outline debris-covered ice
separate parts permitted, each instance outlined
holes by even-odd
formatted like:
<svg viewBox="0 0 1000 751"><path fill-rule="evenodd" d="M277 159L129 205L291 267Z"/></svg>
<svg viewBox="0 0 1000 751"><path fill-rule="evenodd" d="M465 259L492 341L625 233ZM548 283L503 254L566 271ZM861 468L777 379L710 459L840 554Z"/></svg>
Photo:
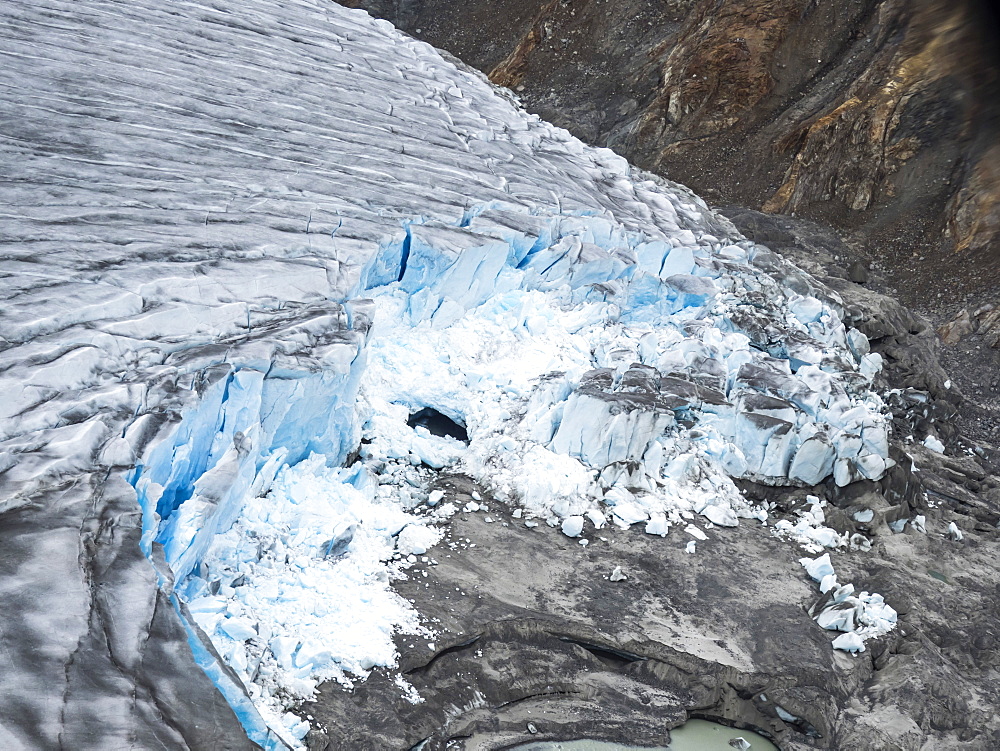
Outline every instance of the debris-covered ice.
<svg viewBox="0 0 1000 751"><path fill-rule="evenodd" d="M816 553L825 548L835 549L848 546L850 542L849 535L840 533L825 524L826 519L824 510L825 502L817 497L809 495L805 500L809 503L809 507L798 510L798 521L794 523L786 519L775 522L771 532L777 536L793 540L808 552ZM868 522L872 517L867 517Z"/></svg>

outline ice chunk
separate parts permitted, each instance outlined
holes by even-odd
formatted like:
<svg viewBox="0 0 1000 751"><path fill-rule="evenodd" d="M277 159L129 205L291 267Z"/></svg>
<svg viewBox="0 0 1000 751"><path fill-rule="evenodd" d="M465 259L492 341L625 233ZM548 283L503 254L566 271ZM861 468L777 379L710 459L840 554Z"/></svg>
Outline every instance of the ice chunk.
<svg viewBox="0 0 1000 751"><path fill-rule="evenodd" d="M708 505L701 513L714 524L725 527L734 527L739 525L738 518L732 508L727 506L713 505Z"/></svg>
<svg viewBox="0 0 1000 751"><path fill-rule="evenodd" d="M248 619L239 617L223 619L218 626L231 638L238 641L248 640L258 635L253 622Z"/></svg>
<svg viewBox="0 0 1000 751"><path fill-rule="evenodd" d="M697 527L692 524L688 524L685 529L685 533L686 532L698 540L702 540L703 541L708 539L707 535L701 529Z"/></svg>
<svg viewBox="0 0 1000 751"><path fill-rule="evenodd" d="M294 656L293 661L294 666L298 668L321 668L326 666L333 657L331 650L318 641L310 639L306 639L299 647Z"/></svg>
<svg viewBox="0 0 1000 751"><path fill-rule="evenodd" d="M615 566L609 578L610 582L617 582L622 581L627 579L627 575L623 571L622 567L618 566Z"/></svg>
<svg viewBox="0 0 1000 751"><path fill-rule="evenodd" d="M944 445L937 437L930 433L923 441L923 445L929 449L937 453L943 453L945 449Z"/></svg>
<svg viewBox="0 0 1000 751"><path fill-rule="evenodd" d="M851 550L860 550L864 552L870 551L872 547L871 540L859 533L854 533L850 538L849 542Z"/></svg>
<svg viewBox="0 0 1000 751"><path fill-rule="evenodd" d="M827 436L821 433L817 433L804 441L795 453L788 474L789 478L800 482L806 485L816 485L831 474L836 457L836 453Z"/></svg>
<svg viewBox="0 0 1000 751"><path fill-rule="evenodd" d="M663 513L653 513L650 518L645 527L645 533L653 535L658 535L662 537L666 537L669 530L670 524Z"/></svg>
<svg viewBox="0 0 1000 751"><path fill-rule="evenodd" d="M793 723L799 722L800 718L788 712L783 707L776 705L775 710L780 719L786 722Z"/></svg>
<svg viewBox="0 0 1000 751"><path fill-rule="evenodd" d="M848 331L847 338L847 343L852 353L858 361L870 352L870 345L867 336L857 329L853 328Z"/></svg>
<svg viewBox="0 0 1000 751"><path fill-rule="evenodd" d="M862 357L859 364L859 372L865 377L870 380L883 369L883 359L881 355L877 353L869 353Z"/></svg>
<svg viewBox="0 0 1000 751"><path fill-rule="evenodd" d="M832 573L823 576L821 580L820 579L819 589L822 594L825 594L832 589L838 586L836 575Z"/></svg>
<svg viewBox="0 0 1000 751"><path fill-rule="evenodd" d="M279 636L272 639L269 644L269 648L280 666L285 670L289 670L293 667L292 656L298 646L299 642L295 637L289 636Z"/></svg>
<svg viewBox="0 0 1000 751"><path fill-rule="evenodd" d="M561 531L566 535L570 537L577 537L583 532L584 520L582 516L569 516L561 523Z"/></svg>
<svg viewBox="0 0 1000 751"><path fill-rule="evenodd" d="M953 540L959 541L963 540L964 536L963 534L955 522L951 522L948 527L948 537Z"/></svg>
<svg viewBox="0 0 1000 751"><path fill-rule="evenodd" d="M598 509L591 509L586 513L586 517L590 520L596 529L602 529L607 523L607 519L604 513Z"/></svg>
<svg viewBox="0 0 1000 751"><path fill-rule="evenodd" d="M863 639L857 633L849 632L841 635L834 639L832 643L833 648L852 653L857 653L866 651Z"/></svg>
<svg viewBox="0 0 1000 751"><path fill-rule="evenodd" d="M823 628L829 630L837 630L847 632L855 631L855 608L853 603L849 603L838 607L829 607L823 610L816 618L817 623Z"/></svg>
<svg viewBox="0 0 1000 751"><path fill-rule="evenodd" d="M421 555L440 541L443 534L440 530L420 524L409 524L399 533L396 544L396 549L403 555Z"/></svg>
<svg viewBox="0 0 1000 751"><path fill-rule="evenodd" d="M649 513L638 504L632 501L619 501L614 504L611 510L613 518L618 525L628 527L635 523L644 522L649 519Z"/></svg>
<svg viewBox="0 0 1000 751"><path fill-rule="evenodd" d="M578 391L571 396L563 409L563 417L550 445L554 451L577 457L592 467L601 468L614 463L641 460L651 442L674 423L672 414L637 407L632 398L593 391L588 392Z"/></svg>
<svg viewBox="0 0 1000 751"><path fill-rule="evenodd" d="M657 273L661 278L666 279L678 275L687 275L691 273L694 268L694 257L691 249L687 247L674 247L669 251L668 255L664 258L662 266Z"/></svg>
<svg viewBox="0 0 1000 751"><path fill-rule="evenodd" d="M814 580L818 582L822 581L824 577L835 573L831 562L829 552L814 559L804 558L799 559L800 564L804 566L809 576Z"/></svg>

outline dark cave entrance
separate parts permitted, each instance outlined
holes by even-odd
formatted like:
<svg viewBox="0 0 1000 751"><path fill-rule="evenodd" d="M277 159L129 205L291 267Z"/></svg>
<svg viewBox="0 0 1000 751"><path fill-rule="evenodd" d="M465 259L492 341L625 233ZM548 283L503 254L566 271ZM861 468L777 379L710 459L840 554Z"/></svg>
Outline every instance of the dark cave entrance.
<svg viewBox="0 0 1000 751"><path fill-rule="evenodd" d="M465 443L469 442L468 434L465 426L459 423L433 408L425 407L409 416L407 423L411 428L421 426L428 430L431 434L440 437L450 437Z"/></svg>

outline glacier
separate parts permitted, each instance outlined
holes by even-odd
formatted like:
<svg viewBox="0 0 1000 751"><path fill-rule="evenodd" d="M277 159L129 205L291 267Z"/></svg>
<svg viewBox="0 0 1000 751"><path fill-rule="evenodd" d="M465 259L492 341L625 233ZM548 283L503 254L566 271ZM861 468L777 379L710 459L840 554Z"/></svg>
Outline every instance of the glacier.
<svg viewBox="0 0 1000 751"><path fill-rule="evenodd" d="M636 169L608 150L592 148L524 111L480 76L363 13L312 0L247 3L247 20L212 4L178 3L172 11L146 0L110 12L99 4L44 1L11 14L5 52L13 59L79 63L96 47L112 77L88 82L95 102L112 102L116 118L83 129L58 157L25 149L9 151L0 195L11 208L7 231L25 241L4 245L0 391L11 396L0 414L1 509L28 508L79 478L124 477L142 513L136 541L185 628L196 661L222 691L253 740L267 748L299 747L310 724L292 710L324 680L352 684L377 666L395 665L394 634L433 636L412 606L390 588L418 556L430 555L455 507L430 488L436 472L445 468L474 477L498 501L518 508L526 526L548 523L581 540L608 523L665 537L676 524L700 541L705 528L768 520L767 509L747 502L734 480L802 487L880 478L890 466L887 419L872 383L882 364L861 333L845 326L842 300L776 254L744 237L688 189ZM189 49L204 50L236 81L243 77L240 49L249 47L277 82L267 98L233 88L189 62ZM23 128L49 129L47 78L5 73L6 86L39 88L19 109ZM413 415L429 408L465 428L467 442L409 424ZM158 65L136 68L127 39L139 19ZM806 523L800 542L834 548L844 544ZM60 19L42 42L29 32L43 17ZM192 27L176 40L170 12L189 15ZM42 175L41 201L27 202L22 190ZM148 88L198 96L145 101ZM94 224L89 235L63 230L69 218ZM301 68L323 68L323 77L301 78ZM207 148L203 128L225 134ZM73 42L85 25L92 44ZM876 632L843 628L859 640Z"/></svg>

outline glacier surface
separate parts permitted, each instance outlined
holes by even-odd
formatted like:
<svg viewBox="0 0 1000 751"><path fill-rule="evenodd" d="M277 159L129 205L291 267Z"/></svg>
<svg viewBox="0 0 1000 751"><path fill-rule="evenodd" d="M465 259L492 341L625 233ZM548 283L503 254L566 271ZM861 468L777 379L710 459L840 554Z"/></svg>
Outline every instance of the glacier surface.
<svg viewBox="0 0 1000 751"><path fill-rule="evenodd" d="M676 524L700 541L702 528L768 517L739 494L734 479L800 487L880 478L889 466L886 418L870 383L882 364L860 332L844 327L839 297L735 229L687 189L636 169L609 151L591 148L526 112L478 76L366 14L311 0L248 4L249 21L213 4L136 2L110 12L99 4L45 1L13 18L5 52L65 65L89 59L95 45L112 76L87 82L93 100L114 109L113 125L75 131L62 156L6 146L8 231L33 241L4 245L0 389L11 396L0 415L4 510L89 473L125 472L142 512L140 545L186 626L195 657L227 697L252 738L268 748L297 747L310 726L288 710L326 679L349 683L395 661L393 635L431 633L390 585L414 557L430 553L454 507L428 489L435 470L466 472L530 524L549 523L582 540L608 522L666 536ZM836 627L861 640L869 617L879 603L838 588ZM232 50L248 47L275 80L269 97L256 96ZM468 441L435 434L409 418L429 408L464 426ZM22 128L48 128L44 76L36 76L39 98L23 97ZM139 19L158 64L137 68L126 39ZM792 537L822 548L842 545L808 520ZM33 11L61 19L42 43L30 36ZM187 58L191 48L218 58L219 74L209 76ZM175 40L170 12L190 15L192 31ZM95 222L91 234L59 234L67 219ZM40 201L26 202L23 185L42 176L46 185ZM186 93L148 102L147 89ZM303 67L324 69L324 76L299 77ZM204 127L221 136L206 146ZM76 41L85 24L91 44Z"/></svg>

